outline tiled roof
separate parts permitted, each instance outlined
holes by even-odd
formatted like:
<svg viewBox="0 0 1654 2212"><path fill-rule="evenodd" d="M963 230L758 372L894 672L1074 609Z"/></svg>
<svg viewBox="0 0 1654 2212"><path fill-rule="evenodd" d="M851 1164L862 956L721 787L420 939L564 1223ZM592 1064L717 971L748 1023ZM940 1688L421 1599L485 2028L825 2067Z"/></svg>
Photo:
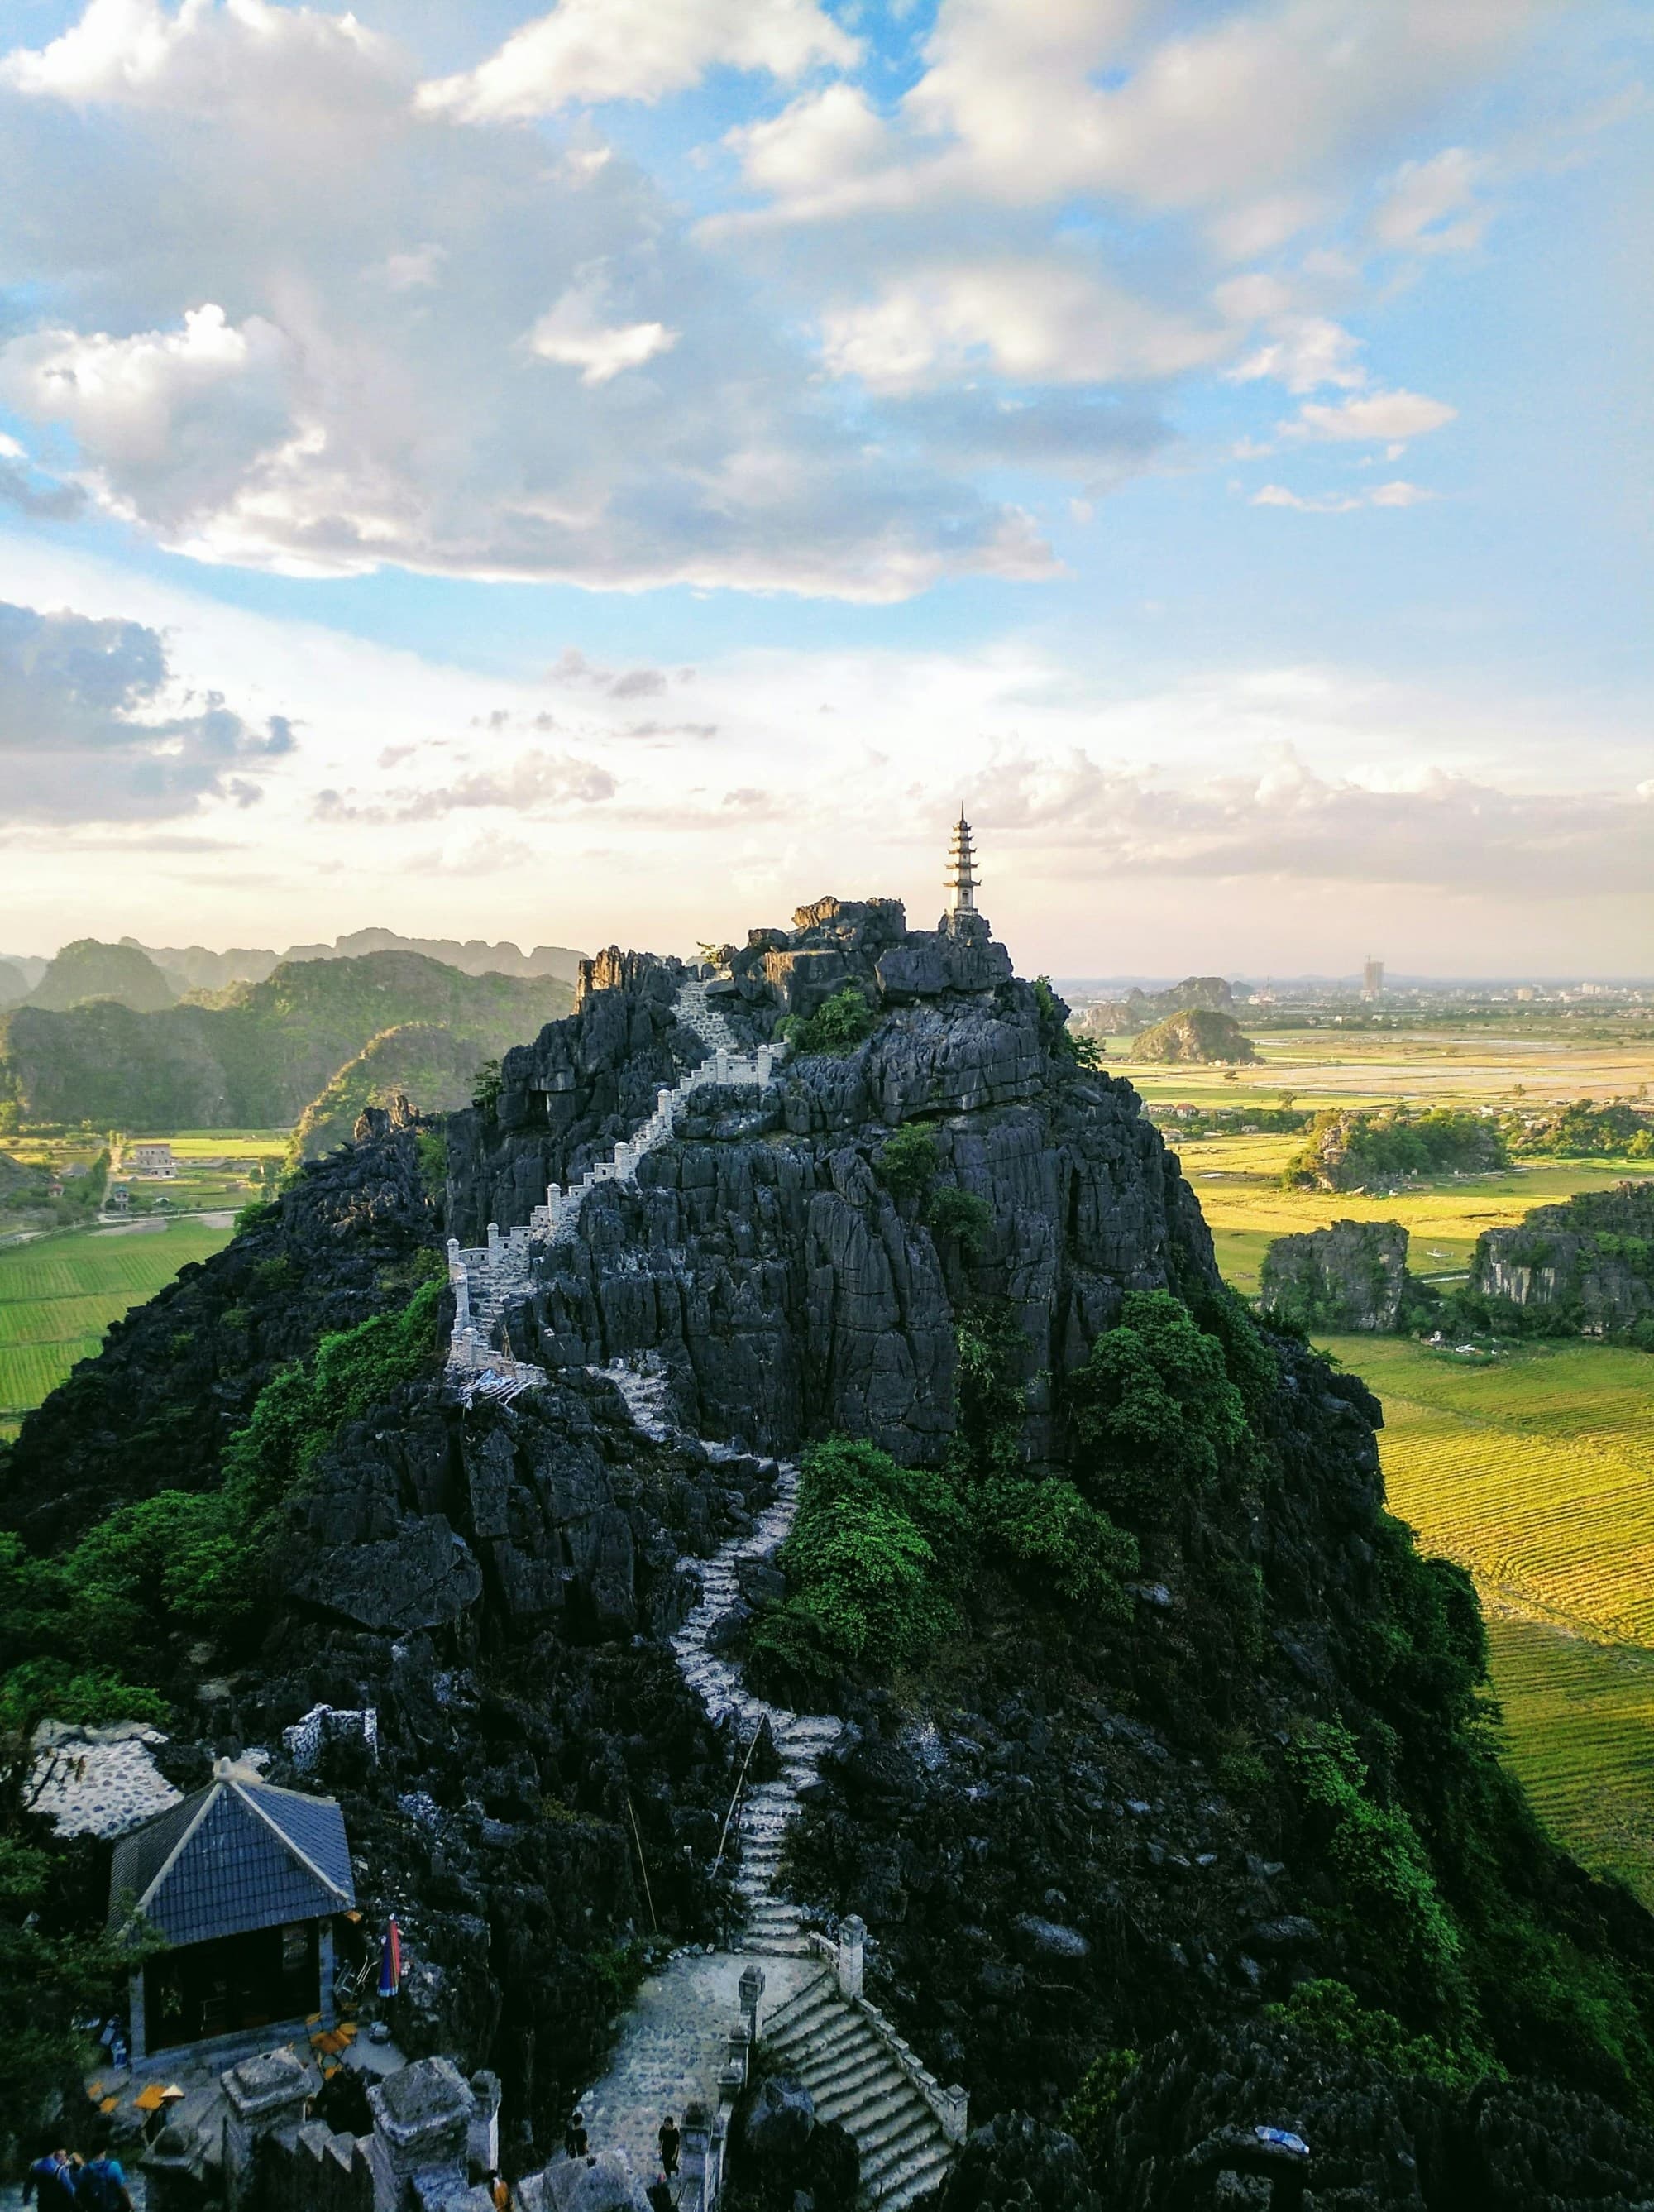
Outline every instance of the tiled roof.
<svg viewBox="0 0 1654 2212"><path fill-rule="evenodd" d="M109 1924L112 1932L124 1927L136 1907L154 1930L177 1946L332 1914L354 1905L354 1889L342 1816L336 1802L268 1786L240 1773L217 1776L213 1783L116 1845L112 1869Z"/></svg>

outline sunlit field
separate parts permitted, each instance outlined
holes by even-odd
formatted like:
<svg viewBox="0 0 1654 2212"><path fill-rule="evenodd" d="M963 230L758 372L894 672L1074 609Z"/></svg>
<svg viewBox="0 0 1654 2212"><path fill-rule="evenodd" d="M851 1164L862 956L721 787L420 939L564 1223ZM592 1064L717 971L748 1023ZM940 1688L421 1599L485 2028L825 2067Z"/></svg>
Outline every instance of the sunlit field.
<svg viewBox="0 0 1654 2212"><path fill-rule="evenodd" d="M15 1434L19 1420L64 1379L76 1362L94 1354L108 1326L171 1280L185 1264L207 1259L230 1240L229 1213L220 1212L209 1218L153 1217L128 1224L78 1229L0 1249L0 1437Z"/></svg>

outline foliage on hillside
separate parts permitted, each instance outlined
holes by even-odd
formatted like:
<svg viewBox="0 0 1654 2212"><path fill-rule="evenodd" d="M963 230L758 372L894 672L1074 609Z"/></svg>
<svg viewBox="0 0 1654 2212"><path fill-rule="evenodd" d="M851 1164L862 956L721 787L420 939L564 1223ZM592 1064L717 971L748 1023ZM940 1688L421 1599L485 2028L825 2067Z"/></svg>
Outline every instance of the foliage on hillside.
<svg viewBox="0 0 1654 2212"><path fill-rule="evenodd" d="M1410 1178L1455 1173L1476 1174L1509 1166L1509 1151L1500 1127L1488 1117L1447 1108L1377 1109L1330 1108L1315 1115L1305 1146L1289 1158L1281 1176L1286 1188L1317 1188L1339 1191L1391 1188Z"/></svg>
<svg viewBox="0 0 1654 2212"><path fill-rule="evenodd" d="M1654 1111L1626 1098L1602 1103L1584 1097L1537 1114L1518 1110L1504 1116L1502 1129L1512 1153L1519 1157L1591 1158L1639 1159L1654 1158Z"/></svg>
<svg viewBox="0 0 1654 2212"><path fill-rule="evenodd" d="M87 939L70 942L57 954L29 997L29 1005L39 1009L62 1012L96 1000L114 1000L136 1012L153 1012L173 1006L181 994L172 979L137 946Z"/></svg>
<svg viewBox="0 0 1654 2212"><path fill-rule="evenodd" d="M835 1055L849 1052L870 1035L876 1018L864 994L853 984L848 984L826 1000L810 1017L787 1016L776 1026L776 1037L790 1042L797 1053Z"/></svg>
<svg viewBox="0 0 1654 2212"><path fill-rule="evenodd" d="M1136 1037L1131 1057L1145 1062L1191 1064L1252 1064L1260 1056L1233 1017L1224 1012L1197 1008L1181 1010L1156 1023Z"/></svg>
<svg viewBox="0 0 1654 2212"><path fill-rule="evenodd" d="M394 1093L402 1092L421 1114L446 1114L471 1103L478 1066L484 1055L480 1046L431 1023L409 1023L380 1032L339 1070L300 1116L288 1151L290 1160L312 1159L351 1138L355 1121L365 1106L385 1104Z"/></svg>
<svg viewBox="0 0 1654 2212"><path fill-rule="evenodd" d="M0 1009L20 1002L27 994L28 987L27 979L22 970L11 962L0 959Z"/></svg>
<svg viewBox="0 0 1654 2212"><path fill-rule="evenodd" d="M518 1042L570 1009L569 987L555 980L466 975L413 952L285 964L259 984L244 983L146 1015L106 1000L58 1013L30 1004L0 1018L0 1099L12 1099L25 1120L94 1123L136 1128L267 1127L294 1122L330 1081L383 1031L410 1024L441 1028L476 1048L475 1059Z"/></svg>

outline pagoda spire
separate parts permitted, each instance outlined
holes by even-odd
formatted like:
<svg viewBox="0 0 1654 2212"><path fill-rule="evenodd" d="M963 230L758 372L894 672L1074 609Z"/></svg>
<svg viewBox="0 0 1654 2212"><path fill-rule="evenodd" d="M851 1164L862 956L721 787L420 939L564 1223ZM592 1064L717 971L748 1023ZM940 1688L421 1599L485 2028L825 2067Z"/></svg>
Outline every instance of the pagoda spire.
<svg viewBox="0 0 1654 2212"><path fill-rule="evenodd" d="M961 804L959 817L952 833L948 868L944 879L948 895L948 914L951 916L976 914L975 894L980 881L976 872L972 834Z"/></svg>

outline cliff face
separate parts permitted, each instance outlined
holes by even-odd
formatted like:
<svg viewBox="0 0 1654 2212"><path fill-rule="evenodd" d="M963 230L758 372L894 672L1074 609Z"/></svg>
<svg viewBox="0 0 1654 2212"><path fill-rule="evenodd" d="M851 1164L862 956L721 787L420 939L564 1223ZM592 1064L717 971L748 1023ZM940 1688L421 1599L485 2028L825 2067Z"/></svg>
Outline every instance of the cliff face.
<svg viewBox="0 0 1654 2212"><path fill-rule="evenodd" d="M1484 1231L1478 1240L1470 1275L1470 1290L1490 1301L1528 1310L1589 1336L1631 1336L1639 1327L1654 1332L1654 1182L1624 1182L1613 1192L1585 1193L1561 1204L1535 1208L1518 1226Z"/></svg>
<svg viewBox="0 0 1654 2212"><path fill-rule="evenodd" d="M1264 1315L1297 1327L1323 1329L1387 1332L1397 1328L1405 1283L1409 1233L1400 1224L1340 1220L1322 1230L1277 1238L1267 1248L1260 1273L1260 1304Z"/></svg>
<svg viewBox="0 0 1654 2212"><path fill-rule="evenodd" d="M1050 1379L1081 1359L1130 1290L1164 1287L1182 1268L1215 1282L1209 1238L1189 1188L1124 1080L1077 1074L1060 1049L1061 1006L1040 1000L985 934L906 932L894 902L803 908L793 933L757 931L721 1000L734 1033L745 1042L772 1036L790 1006L806 1015L850 984L881 1016L863 1043L840 1056L801 1055L768 1093L706 1092L712 1105L680 1118L678 1142L645 1163L636 1188L612 1185L589 1204L578 1242L553 1249L508 1318L518 1356L558 1367L657 1352L672 1376L680 1417L696 1432L785 1451L834 1428L871 1437L906 1462L935 1457L955 1427L955 1313L984 1299L1008 1307L1021 1329L1029 1451L1049 1446ZM551 1181L566 1185L653 1108L655 1091L705 1050L671 1017L680 970L632 956L608 956L589 975L580 1011L505 1060L497 1110L454 1116L450 1125L450 1216L462 1241L478 1241L487 1223L523 1221ZM981 1200L989 1216L981 1238L966 1243L930 1228L881 1180L879 1154L892 1131L914 1121L932 1131L941 1181Z"/></svg>

